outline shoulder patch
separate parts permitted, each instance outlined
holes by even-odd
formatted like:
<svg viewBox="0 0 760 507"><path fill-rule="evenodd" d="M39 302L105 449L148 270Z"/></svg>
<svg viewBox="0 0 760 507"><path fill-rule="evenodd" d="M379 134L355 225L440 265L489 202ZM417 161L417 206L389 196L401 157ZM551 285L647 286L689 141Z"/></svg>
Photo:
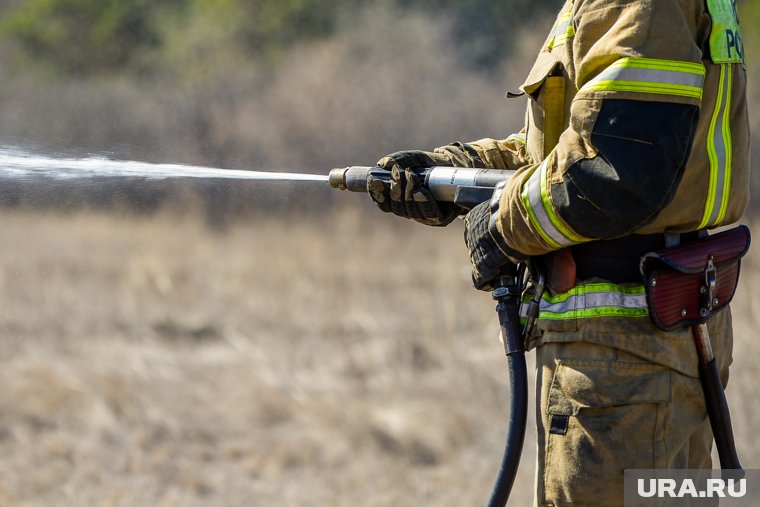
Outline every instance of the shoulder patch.
<svg viewBox="0 0 760 507"><path fill-rule="evenodd" d="M745 64L744 49L739 29L739 21L736 4L736 0L707 0L708 11L712 20L712 27L710 35L710 56L712 61L717 64L732 63Z"/></svg>

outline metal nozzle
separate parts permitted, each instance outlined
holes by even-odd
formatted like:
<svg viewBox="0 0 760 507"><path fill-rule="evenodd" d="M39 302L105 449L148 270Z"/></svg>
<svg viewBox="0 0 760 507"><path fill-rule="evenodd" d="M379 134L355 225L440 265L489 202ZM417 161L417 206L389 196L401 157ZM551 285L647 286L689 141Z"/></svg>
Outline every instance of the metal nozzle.
<svg viewBox="0 0 760 507"><path fill-rule="evenodd" d="M428 168L421 168L420 173L424 175L424 184L431 193L435 200L441 202L455 202L461 206L470 208L479 203L491 199L496 185L510 177L515 172L508 170L436 166ZM368 181L371 174L374 186L376 180L390 181L390 173L386 170L375 167L349 166L351 167L332 169L329 173L328 179L331 186L338 189L364 193L368 192Z"/></svg>
<svg viewBox="0 0 760 507"><path fill-rule="evenodd" d="M347 167L345 168L335 168L329 171L328 179L330 186L337 189L346 190L345 180L346 178L346 173L349 168Z"/></svg>
<svg viewBox="0 0 760 507"><path fill-rule="evenodd" d="M371 167L352 166L344 168L337 168L330 170L328 178L329 184L334 188L356 192L367 192L367 181Z"/></svg>

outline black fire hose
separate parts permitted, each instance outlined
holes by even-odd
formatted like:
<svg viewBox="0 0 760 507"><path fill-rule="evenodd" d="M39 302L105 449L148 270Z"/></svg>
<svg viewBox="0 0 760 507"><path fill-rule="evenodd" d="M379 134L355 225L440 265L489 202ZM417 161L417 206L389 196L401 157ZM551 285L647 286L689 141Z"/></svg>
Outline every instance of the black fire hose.
<svg viewBox="0 0 760 507"><path fill-rule="evenodd" d="M501 335L507 356L509 376L510 402L508 425L505 448L499 471L487 507L505 507L516 477L525 435L528 404L527 373L523 335L520 323L521 283L523 270L514 265L510 265L505 268L491 296L498 302L496 308L499 319Z"/></svg>

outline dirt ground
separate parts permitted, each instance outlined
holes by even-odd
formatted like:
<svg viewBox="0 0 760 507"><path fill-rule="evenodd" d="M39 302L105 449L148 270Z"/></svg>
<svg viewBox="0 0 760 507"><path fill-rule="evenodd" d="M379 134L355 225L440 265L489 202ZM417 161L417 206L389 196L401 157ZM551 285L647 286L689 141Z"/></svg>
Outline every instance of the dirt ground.
<svg viewBox="0 0 760 507"><path fill-rule="evenodd" d="M376 215L370 222L348 210L300 221L262 216L218 233L194 218L160 214L150 218L90 213L64 214L2 211L0 223L0 506L457 506L486 504L502 451L507 399L505 365L490 295L472 290L460 224L441 231ZM746 262L735 311L737 353L729 393L741 456L747 468L760 468L760 441L751 435L757 417L756 384L760 298L755 285L760 278L760 251L756 247ZM535 433L529 429L521 471L511 505L529 505L531 497Z"/></svg>

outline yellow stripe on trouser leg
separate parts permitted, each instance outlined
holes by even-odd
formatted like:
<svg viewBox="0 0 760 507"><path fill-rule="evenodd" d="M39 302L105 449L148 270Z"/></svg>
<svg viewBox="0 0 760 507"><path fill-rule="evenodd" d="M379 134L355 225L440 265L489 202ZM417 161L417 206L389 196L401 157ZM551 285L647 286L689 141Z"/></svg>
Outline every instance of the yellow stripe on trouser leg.
<svg viewBox="0 0 760 507"><path fill-rule="evenodd" d="M648 306L643 285L629 287L608 283L591 283L578 285L568 292L554 296L545 293L540 304L540 319L549 320L587 319L591 318L614 317L645 318L649 316Z"/></svg>

